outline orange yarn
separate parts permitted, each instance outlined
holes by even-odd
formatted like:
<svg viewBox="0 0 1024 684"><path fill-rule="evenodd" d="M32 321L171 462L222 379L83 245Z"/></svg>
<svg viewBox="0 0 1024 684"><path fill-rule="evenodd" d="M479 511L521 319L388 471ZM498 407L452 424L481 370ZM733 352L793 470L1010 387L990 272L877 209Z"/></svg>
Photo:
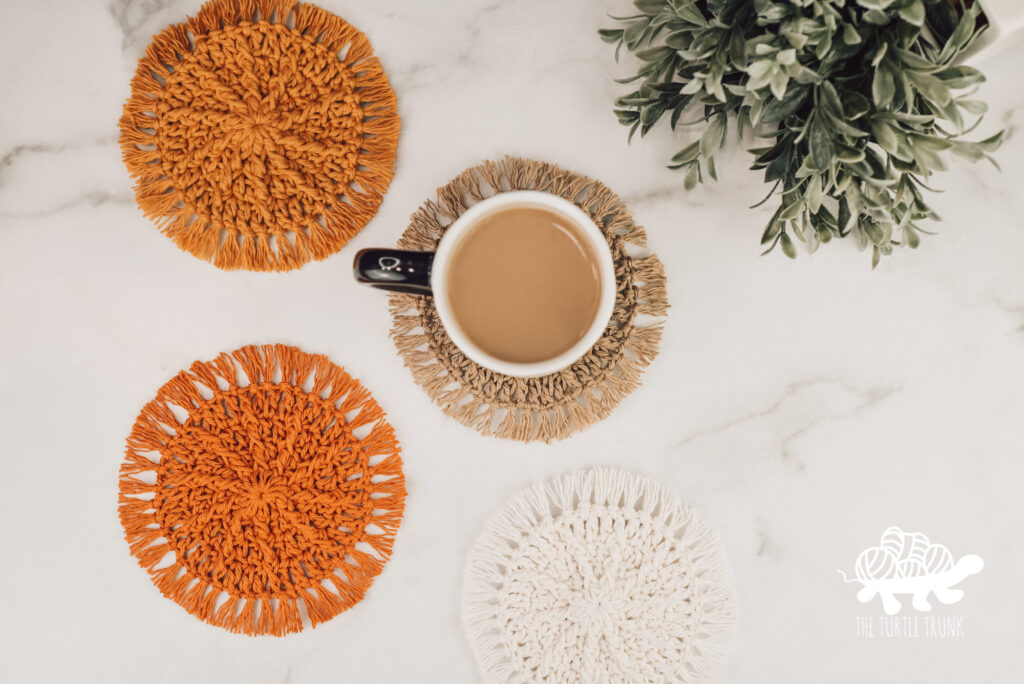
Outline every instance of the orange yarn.
<svg viewBox="0 0 1024 684"><path fill-rule="evenodd" d="M373 217L391 180L400 125L393 91L366 37L343 20L311 4L299 4L294 0L211 0L195 16L156 35L140 61L120 123L120 144L140 208L181 248L224 269L289 270L334 253Z"/></svg>
<svg viewBox="0 0 1024 684"><path fill-rule="evenodd" d="M399 446L381 408L358 382L323 356L307 354L291 346L244 347L209 362L197 362L164 385L141 412L131 432L120 474L119 514L132 553L163 594L203 620L234 632L281 635L302 630L304 617L315 627L359 601L390 555L403 510L405 493Z"/></svg>

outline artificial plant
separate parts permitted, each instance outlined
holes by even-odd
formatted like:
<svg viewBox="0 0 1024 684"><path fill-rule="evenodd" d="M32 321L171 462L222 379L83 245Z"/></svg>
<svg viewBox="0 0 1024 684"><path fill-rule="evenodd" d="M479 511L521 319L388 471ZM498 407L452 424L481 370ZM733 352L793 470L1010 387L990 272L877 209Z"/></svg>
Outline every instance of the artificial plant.
<svg viewBox="0 0 1024 684"><path fill-rule="evenodd" d="M762 170L772 189L764 201L777 196L778 206L761 237L770 252L777 244L787 256L796 257L795 237L811 252L834 238L853 237L861 248L872 247L872 266L895 245L919 245L922 220L938 218L924 200L932 172L945 169L948 152L976 162L1000 146L1002 132L975 143L962 139L979 123L986 104L970 97L984 74L956 62L986 26L977 3L950 0L634 0L638 14L616 18L623 26L599 31L604 40L635 53L641 65L636 75L619 82L639 82L636 90L615 100L618 120L643 136L667 115L670 126L703 125L700 138L675 153L669 168L684 170L685 189L716 175L714 155L725 143L730 127L741 135L749 127L766 142L753 149L753 169Z"/></svg>

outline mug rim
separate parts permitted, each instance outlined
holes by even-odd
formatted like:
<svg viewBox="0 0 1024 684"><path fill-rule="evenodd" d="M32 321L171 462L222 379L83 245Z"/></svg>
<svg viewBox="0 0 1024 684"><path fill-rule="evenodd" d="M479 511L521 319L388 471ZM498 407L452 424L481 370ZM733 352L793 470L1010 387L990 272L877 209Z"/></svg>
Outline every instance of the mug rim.
<svg viewBox="0 0 1024 684"><path fill-rule="evenodd" d="M518 190L498 193L471 206L449 226L437 246L430 275L430 284L439 318L452 341L468 358L481 366L506 375L525 378L547 375L568 367L584 356L600 338L611 319L616 295L616 281L611 249L603 233L591 217L571 201L547 192L531 190ZM457 324L449 303L446 276L451 255L463 236L487 216L508 206L535 206L554 211L572 222L587 238L596 256L602 291L597 313L584 335L571 347L557 356L542 361L526 363L511 362L490 355L468 339Z"/></svg>

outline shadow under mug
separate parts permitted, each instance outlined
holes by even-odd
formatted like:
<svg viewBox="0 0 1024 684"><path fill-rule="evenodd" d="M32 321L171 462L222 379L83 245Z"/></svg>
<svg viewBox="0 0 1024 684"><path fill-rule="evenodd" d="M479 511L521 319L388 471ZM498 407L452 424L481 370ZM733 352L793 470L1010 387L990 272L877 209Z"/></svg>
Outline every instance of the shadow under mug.
<svg viewBox="0 0 1024 684"><path fill-rule="evenodd" d="M427 252L379 248L363 249L356 254L353 267L356 280L375 288L417 295L433 296L440 321L454 344L470 359L481 366L506 375L520 377L537 377L558 371L569 366L587 353L600 338L611 318L616 294L615 271L610 248L602 232L588 215L573 203L550 193L535 191L511 191L497 194L472 206L450 225L440 241L435 252ZM487 216L512 208L539 208L558 214L571 223L587 241L596 260L601 284L600 301L593 321L582 337L566 351L552 358L530 363L512 362L492 356L467 338L456 322L448 299L447 276L453 253L459 242Z"/></svg>

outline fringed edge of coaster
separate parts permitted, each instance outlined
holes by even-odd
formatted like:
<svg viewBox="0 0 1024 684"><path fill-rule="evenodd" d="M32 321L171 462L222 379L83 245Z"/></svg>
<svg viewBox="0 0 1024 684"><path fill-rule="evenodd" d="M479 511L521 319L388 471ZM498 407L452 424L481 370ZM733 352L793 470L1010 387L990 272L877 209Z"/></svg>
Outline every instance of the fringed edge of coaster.
<svg viewBox="0 0 1024 684"><path fill-rule="evenodd" d="M664 527L676 544L688 549L695 595L699 596L699 626L689 646L683 681L715 681L723 669L724 657L718 648L737 630L737 608L732 578L718 534L669 489L655 480L616 468L595 467L565 474L536 484L514 496L487 522L468 555L464 573L461 620L485 682L525 682L534 680L506 645L504 624L499 614L498 597L510 567L528 539L530 531L547 520L586 505L642 511Z"/></svg>
<svg viewBox="0 0 1024 684"><path fill-rule="evenodd" d="M135 185L136 200L143 213L181 249L224 270L287 271L334 254L375 215L392 180L400 125L395 94L366 36L340 18L312 4L288 0L212 0L184 22L169 26L154 37L139 62L119 124L122 158ZM354 74L362 108L364 137L358 160L357 187L351 186L320 220L312 220L305 231L294 231L294 244L288 239L277 239L272 246L266 236L245 237L229 233L221 243L221 228L213 229L210 221L196 215L163 171L157 146L153 107L175 67L193 50L196 38L227 25L245 25L262 21L282 24L314 37Z"/></svg>
<svg viewBox="0 0 1024 684"><path fill-rule="evenodd" d="M513 390L497 401L456 378L436 354L432 334L425 328L417 297L393 293L388 297L392 321L391 338L414 379L445 414L485 435L527 442L560 440L608 416L618 403L641 384L642 373L657 355L662 333L662 322L637 324L635 315L664 316L669 308L663 263L654 255L630 258L622 248L626 245L646 246L646 235L619 197L603 184L544 162L508 157L498 162L489 161L465 171L437 191L437 200L427 200L412 216L410 225L397 244L403 249L433 250L448 226L471 205L497 192L516 190L543 190L576 202L601 227L614 250L622 249L622 259L616 264L619 286L623 286L619 271L629 271L635 296L635 310L627 318L623 348L606 333L589 353L570 368L541 378L511 379ZM539 402L536 395L568 396L566 403ZM612 327L620 311L618 294ZM491 373L481 369L482 382ZM607 361L617 356L617 364ZM586 379L596 379L587 386Z"/></svg>
<svg viewBox="0 0 1024 684"><path fill-rule="evenodd" d="M118 514L131 552L162 594L207 623L239 634L280 636L302 630L304 617L315 627L359 602L392 553L394 537L402 520L406 492L399 445L381 407L359 382L324 356L305 353L298 348L281 345L246 346L208 362L196 362L166 383L141 411L127 440L125 457L119 472ZM374 508L372 523L382 531L378 534L364 534L358 541L368 543L374 554L354 547L345 551L351 562L342 562L327 579L335 591L319 584L284 596L256 597L236 596L214 585L210 578L197 576L179 560L174 545L164 536L155 502L159 492L155 477L160 451L181 425L172 407L192 411L219 392L267 382L303 387L308 384L311 392L353 418L346 423L347 430L370 429L366 436L358 441L363 450L380 459L367 467L373 480Z"/></svg>

